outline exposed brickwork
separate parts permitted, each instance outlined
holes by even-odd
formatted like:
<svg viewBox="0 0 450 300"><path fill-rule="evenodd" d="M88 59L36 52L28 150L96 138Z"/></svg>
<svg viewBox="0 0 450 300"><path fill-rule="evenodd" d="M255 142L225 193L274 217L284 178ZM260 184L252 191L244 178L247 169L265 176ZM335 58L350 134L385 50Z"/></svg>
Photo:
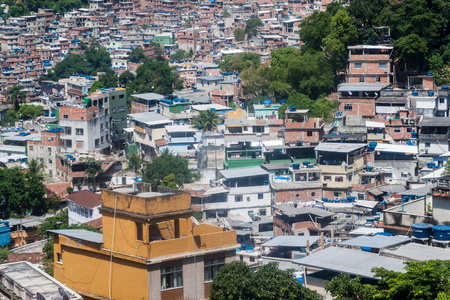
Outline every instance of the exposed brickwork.
<svg viewBox="0 0 450 300"><path fill-rule="evenodd" d="M322 189L320 188L310 188L312 189L292 190L283 190L275 191L275 199L274 199L277 204L295 201L312 201L315 199L320 199L322 196Z"/></svg>
<svg viewBox="0 0 450 300"><path fill-rule="evenodd" d="M340 110L345 112L346 115L359 116L367 117L371 117L375 116L375 99L359 98L341 98L340 101L339 108ZM345 109L345 104L350 104L352 105L352 109Z"/></svg>

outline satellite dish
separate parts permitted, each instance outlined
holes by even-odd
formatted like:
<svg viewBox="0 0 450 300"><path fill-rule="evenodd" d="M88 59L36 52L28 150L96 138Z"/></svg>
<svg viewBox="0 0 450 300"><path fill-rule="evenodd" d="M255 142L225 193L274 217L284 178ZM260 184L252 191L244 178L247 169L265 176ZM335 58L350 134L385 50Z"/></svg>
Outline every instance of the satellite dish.
<svg viewBox="0 0 450 300"><path fill-rule="evenodd" d="M62 299L63 300L69 300L69 298L65 290L61 287L60 288L59 286L58 291Z"/></svg>
<svg viewBox="0 0 450 300"><path fill-rule="evenodd" d="M191 216L191 219L193 223L197 226L199 226L200 225L197 219L193 216Z"/></svg>
<svg viewBox="0 0 450 300"><path fill-rule="evenodd" d="M36 299L39 300L46 300L46 299L41 293L37 292L36 295Z"/></svg>
<svg viewBox="0 0 450 300"><path fill-rule="evenodd" d="M222 217L222 223L224 224L225 228L230 229L228 228L232 228L231 227L229 223L228 220Z"/></svg>

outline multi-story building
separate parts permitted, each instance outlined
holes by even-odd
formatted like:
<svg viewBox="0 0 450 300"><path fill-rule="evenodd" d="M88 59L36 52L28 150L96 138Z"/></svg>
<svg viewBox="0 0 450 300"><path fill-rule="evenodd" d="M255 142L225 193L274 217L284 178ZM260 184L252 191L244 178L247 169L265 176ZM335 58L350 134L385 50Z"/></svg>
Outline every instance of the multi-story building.
<svg viewBox="0 0 450 300"><path fill-rule="evenodd" d="M90 222L101 218L101 214L99 212L99 208L101 205L101 196L95 193L88 190L83 190L71 194L67 197L68 201L68 213L69 225L76 224L81 224Z"/></svg>
<svg viewBox="0 0 450 300"><path fill-rule="evenodd" d="M45 172L51 175L56 175L56 154L59 154L63 145L62 134L62 129L58 128L56 129L49 129L41 132L40 139L32 139L27 141L27 151L28 159L36 159L40 161L45 167Z"/></svg>
<svg viewBox="0 0 450 300"><path fill-rule="evenodd" d="M418 144L419 154L426 156L440 155L449 152L449 143L450 137L449 133L450 123L450 118L430 117L432 118L424 118L417 124L418 130Z"/></svg>
<svg viewBox="0 0 450 300"><path fill-rule="evenodd" d="M174 299L183 298L200 299L207 298L213 277L224 264L235 260L237 244L236 231L205 224L199 224L191 218L191 201L189 193L166 189L151 193L147 186L140 185L136 188L122 188L102 191L102 205L100 210L102 214L103 232L97 233L81 230L54 230L54 244L55 278L87 298L142 299Z"/></svg>
<svg viewBox="0 0 450 300"><path fill-rule="evenodd" d="M393 72L392 61L393 47L389 46L375 45L358 45L354 46L349 46L349 64L347 74L347 83L391 83L394 74Z"/></svg>
<svg viewBox="0 0 450 300"><path fill-rule="evenodd" d="M371 118L375 116L375 100L379 97L381 89L388 85L387 83L344 83L339 85L338 89L339 101L339 110L350 116L360 116L368 118Z"/></svg>
<svg viewBox="0 0 450 300"><path fill-rule="evenodd" d="M334 200L347 199L354 183L355 184L360 183L360 171L365 167L365 160L363 155L368 144L338 143L320 143L315 149L318 160L318 165L322 171L321 175L323 184L323 197L325 198Z"/></svg>
<svg viewBox="0 0 450 300"><path fill-rule="evenodd" d="M69 105L61 106L56 112L56 119L59 120L59 126L63 128L63 133L61 138L63 139L63 152L74 153L74 152L81 153L97 152L102 153L109 153L111 145L110 126L110 116L100 104L95 105L97 106L83 105Z"/></svg>

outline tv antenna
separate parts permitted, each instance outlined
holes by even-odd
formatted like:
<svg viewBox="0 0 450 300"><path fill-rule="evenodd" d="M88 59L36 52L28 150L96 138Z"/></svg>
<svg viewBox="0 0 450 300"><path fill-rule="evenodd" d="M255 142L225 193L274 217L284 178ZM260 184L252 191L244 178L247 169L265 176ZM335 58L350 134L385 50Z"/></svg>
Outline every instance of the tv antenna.
<svg viewBox="0 0 450 300"><path fill-rule="evenodd" d="M58 291L62 299L63 300L69 300L69 298L65 290L61 287L60 288L59 286Z"/></svg>

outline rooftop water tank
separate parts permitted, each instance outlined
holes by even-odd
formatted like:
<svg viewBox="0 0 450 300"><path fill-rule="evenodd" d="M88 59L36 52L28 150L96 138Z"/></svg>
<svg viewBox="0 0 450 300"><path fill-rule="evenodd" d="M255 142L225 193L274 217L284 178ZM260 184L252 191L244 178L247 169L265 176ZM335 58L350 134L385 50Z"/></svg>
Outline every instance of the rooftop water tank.
<svg viewBox="0 0 450 300"><path fill-rule="evenodd" d="M427 164L428 169L429 168L433 168L435 164L434 162L430 162L428 163Z"/></svg>
<svg viewBox="0 0 450 300"><path fill-rule="evenodd" d="M434 91L428 91L428 96L434 96Z"/></svg>
<svg viewBox="0 0 450 300"><path fill-rule="evenodd" d="M292 167L294 170L299 170L300 166L300 164L298 163L294 163L293 162Z"/></svg>
<svg viewBox="0 0 450 300"><path fill-rule="evenodd" d="M297 107L295 106L289 106L289 111L294 112L292 111L296 111Z"/></svg>
<svg viewBox="0 0 450 300"><path fill-rule="evenodd" d="M418 92L417 91L413 91L412 94L412 96L418 96Z"/></svg>
<svg viewBox="0 0 450 300"><path fill-rule="evenodd" d="M432 227L434 239L438 241L450 241L450 226L446 225L436 225Z"/></svg>
<svg viewBox="0 0 450 300"><path fill-rule="evenodd" d="M413 229L413 236L417 238L424 239L429 238L431 234L432 226L431 224L423 223L416 223L411 225Z"/></svg>

